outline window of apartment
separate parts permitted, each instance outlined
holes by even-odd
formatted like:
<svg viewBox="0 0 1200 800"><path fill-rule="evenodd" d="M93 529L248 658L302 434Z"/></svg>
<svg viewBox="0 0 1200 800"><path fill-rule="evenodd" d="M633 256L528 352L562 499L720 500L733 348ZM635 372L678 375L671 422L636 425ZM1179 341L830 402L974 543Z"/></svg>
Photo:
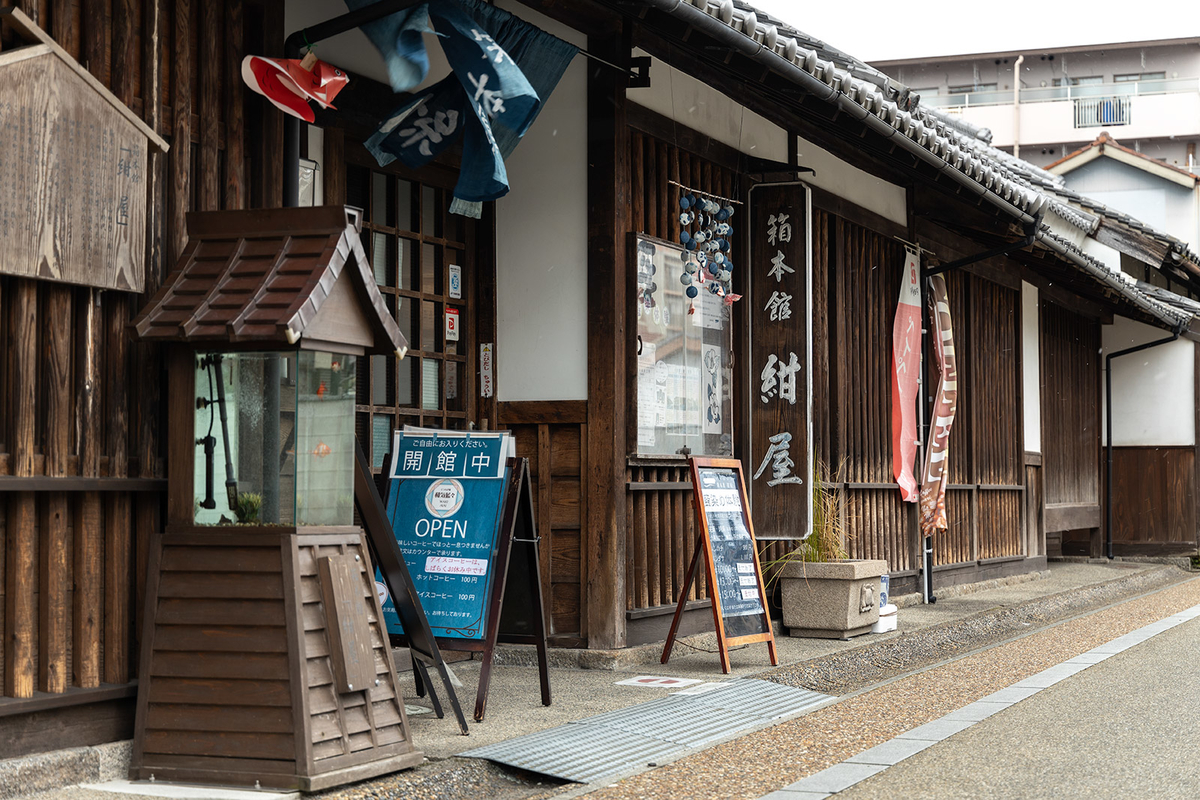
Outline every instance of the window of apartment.
<svg viewBox="0 0 1200 800"><path fill-rule="evenodd" d="M997 83L988 83L986 84L976 84L949 86L949 94L959 94L979 92L997 91Z"/></svg>
<svg viewBox="0 0 1200 800"><path fill-rule="evenodd" d="M357 386L356 427L361 442L370 444L371 463L377 470L390 447L392 430L408 425L455 429L466 429L471 410L468 399L474 397L471 338L472 256L467 246L474 221L448 212L450 191L366 166L350 164L347 169L347 202L364 209L362 231L363 243L382 297L411 347L403 361L390 354L360 359Z"/></svg>
<svg viewBox="0 0 1200 800"><path fill-rule="evenodd" d="M1076 86L1099 85L1103 83L1103 76L1084 76L1086 77L1066 78L1067 79L1057 78L1053 80L1053 86L1058 87L1067 85Z"/></svg>
<svg viewBox="0 0 1200 800"><path fill-rule="evenodd" d="M1156 80L1165 80L1165 72L1159 71L1157 72L1149 72L1114 75L1113 79L1115 83L1132 82L1138 82Z"/></svg>

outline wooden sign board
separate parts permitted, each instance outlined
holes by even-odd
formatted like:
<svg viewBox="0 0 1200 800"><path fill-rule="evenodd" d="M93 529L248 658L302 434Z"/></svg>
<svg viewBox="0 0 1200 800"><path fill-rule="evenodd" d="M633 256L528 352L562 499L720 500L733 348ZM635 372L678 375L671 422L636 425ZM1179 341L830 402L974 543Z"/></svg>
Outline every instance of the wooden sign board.
<svg viewBox="0 0 1200 800"><path fill-rule="evenodd" d="M750 365L751 450L748 468L752 470L750 492L753 499L754 522L760 539L802 539L810 530L813 469L812 452L811 297L812 293L808 223L810 204L806 186L762 187L754 193L751 211L751 247L749 308L751 332Z"/></svg>
<svg viewBox="0 0 1200 800"><path fill-rule="evenodd" d="M691 465L693 495L701 528L693 558L682 586L675 615L661 658L662 663L667 663L695 574L698 560L703 555L706 562L708 581L713 593L712 609L723 673L731 671L728 651L730 647L751 643L766 642L772 666L778 663L772 628L765 600L766 596L741 465L737 459L692 458Z"/></svg>
<svg viewBox="0 0 1200 800"><path fill-rule="evenodd" d="M166 151L166 144L18 9L0 9L0 23L32 44L0 52L0 80L5 88L0 97L0 207L0 273L137 293L143 290L146 241L146 213L149 145Z"/></svg>
<svg viewBox="0 0 1200 800"><path fill-rule="evenodd" d="M397 436L386 507L388 521L439 649L483 654L474 718L478 722L484 719L494 650L497 643L533 644L537 650L542 704L551 705L544 609L528 462L525 458L507 458L497 486L489 486L495 478L463 476L431 480L422 459L419 465L415 454L422 448L428 455L446 451L433 446L403 444ZM383 604L389 632L407 639L410 629L388 603ZM439 504L452 505L454 509L438 520ZM488 440L487 434L474 434L463 438ZM413 496L425 496L425 503L413 503ZM482 456L487 448L468 450ZM491 500L493 487L499 502Z"/></svg>

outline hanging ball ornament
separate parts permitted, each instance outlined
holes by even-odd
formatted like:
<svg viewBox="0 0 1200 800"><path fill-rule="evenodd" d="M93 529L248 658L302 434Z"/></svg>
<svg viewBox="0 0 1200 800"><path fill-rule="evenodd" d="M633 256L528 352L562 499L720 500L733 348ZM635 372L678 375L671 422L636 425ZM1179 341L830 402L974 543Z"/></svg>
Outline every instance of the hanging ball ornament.
<svg viewBox="0 0 1200 800"><path fill-rule="evenodd" d="M695 274L698 270L698 266L696 262L689 259L684 265L684 270L689 274Z"/></svg>
<svg viewBox="0 0 1200 800"><path fill-rule="evenodd" d="M691 224L693 219L693 215L689 212L686 211L680 214L679 219L681 225L686 226Z"/></svg>
<svg viewBox="0 0 1200 800"><path fill-rule="evenodd" d="M686 272L681 274L680 279L681 284L686 286L692 284L694 279L692 275Z"/></svg>
<svg viewBox="0 0 1200 800"><path fill-rule="evenodd" d="M691 207L692 203L690 195L680 196L679 202L680 208L685 211Z"/></svg>
<svg viewBox="0 0 1200 800"><path fill-rule="evenodd" d="M685 293L688 298L694 298L698 296L698 288L694 285L690 285L685 289Z"/></svg>

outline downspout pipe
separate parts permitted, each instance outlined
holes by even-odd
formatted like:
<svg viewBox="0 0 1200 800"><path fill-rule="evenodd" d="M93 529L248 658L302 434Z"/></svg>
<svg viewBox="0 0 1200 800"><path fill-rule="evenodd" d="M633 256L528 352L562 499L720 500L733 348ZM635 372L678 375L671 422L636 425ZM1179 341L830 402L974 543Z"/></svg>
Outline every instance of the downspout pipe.
<svg viewBox="0 0 1200 800"><path fill-rule="evenodd" d="M1106 557L1110 560L1114 559L1112 534L1113 520L1113 503L1112 499L1113 471L1113 431L1112 426L1113 412L1112 389L1112 359L1128 355L1175 341L1179 338L1183 329L1182 325L1176 327L1171 336L1107 354L1105 358L1106 439L1106 494L1105 498L1106 512L1105 536L1106 546Z"/></svg>
<svg viewBox="0 0 1200 800"><path fill-rule="evenodd" d="M1019 158L1020 146L1020 88L1021 84L1020 69L1024 59L1023 53L1015 60L1013 72L1013 156Z"/></svg>
<svg viewBox="0 0 1200 800"><path fill-rule="evenodd" d="M643 0L644 4L663 12L696 29L767 68L789 79L807 92L826 102L836 105L839 109L876 132L899 144L902 149L935 167L968 190L1026 224L1033 222L1036 213L1047 200L1044 195L1035 199L1036 206L1031 214L1005 200L869 111L856 103L848 96L752 39L683 0ZM1029 192L1024 187L1016 186L1020 191Z"/></svg>

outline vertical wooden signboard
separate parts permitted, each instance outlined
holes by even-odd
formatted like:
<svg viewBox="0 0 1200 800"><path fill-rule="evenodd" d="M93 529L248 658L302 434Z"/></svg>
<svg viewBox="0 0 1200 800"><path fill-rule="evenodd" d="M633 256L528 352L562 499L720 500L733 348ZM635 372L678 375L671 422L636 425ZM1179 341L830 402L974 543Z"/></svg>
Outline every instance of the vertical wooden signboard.
<svg viewBox="0 0 1200 800"><path fill-rule="evenodd" d="M766 597L740 461L733 459L693 458L691 462L691 473L696 511L701 527L693 558L681 589L676 611L661 659L664 664L668 661L700 557L705 559L709 586L713 590L712 609L723 673L731 672L728 648L744 644L766 642L772 666L778 663L771 623L765 602Z"/></svg>
<svg viewBox="0 0 1200 800"><path fill-rule="evenodd" d="M754 521L760 539L801 539L811 530L813 462L812 423L811 333L810 200L808 188L800 185L759 188L752 193L751 220L751 290L747 305L750 316L750 399L751 451L748 462Z"/></svg>

